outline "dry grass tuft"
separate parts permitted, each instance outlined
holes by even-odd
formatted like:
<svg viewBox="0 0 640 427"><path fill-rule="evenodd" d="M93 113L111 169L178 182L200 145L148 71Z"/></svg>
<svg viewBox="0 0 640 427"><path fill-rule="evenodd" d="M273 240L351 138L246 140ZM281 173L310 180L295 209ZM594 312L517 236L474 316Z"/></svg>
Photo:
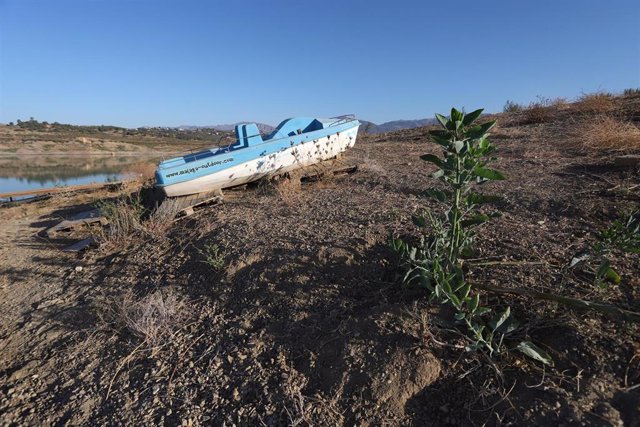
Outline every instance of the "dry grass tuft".
<svg viewBox="0 0 640 427"><path fill-rule="evenodd" d="M187 317L187 303L169 291L164 294L158 290L138 300L131 290L116 298L107 298L101 299L96 311L103 324L119 332L128 332L139 338L148 345L153 347L161 343L163 339L169 336L182 327Z"/></svg>
<svg viewBox="0 0 640 427"><path fill-rule="evenodd" d="M175 219L176 219L182 207L183 207L178 200L167 198L162 203L162 209L158 209L152 212L148 219L143 224L144 232L156 240L162 240L167 238L169 230L173 227Z"/></svg>
<svg viewBox="0 0 640 427"><path fill-rule="evenodd" d="M120 195L113 199L104 200L97 203L97 207L101 210L101 214L107 219L109 225L95 233L94 237L103 250L107 251L115 247L124 246L138 239L150 237L155 240L161 240L166 239L169 229L173 226L175 217L181 206L177 202L172 204L170 200L166 202L164 209L151 212L147 207L149 203L144 204L144 189L140 190L139 185L134 193Z"/></svg>
<svg viewBox="0 0 640 427"><path fill-rule="evenodd" d="M550 106L558 110L560 110L568 108L569 104L568 100L566 98L560 97L555 98L549 101L549 106Z"/></svg>
<svg viewBox="0 0 640 427"><path fill-rule="evenodd" d="M291 206L295 204L299 201L301 190L301 179L300 181L301 173L298 171L292 171L289 176L281 176L271 181L273 189L280 201L287 206Z"/></svg>
<svg viewBox="0 0 640 427"><path fill-rule="evenodd" d="M598 92L590 94L584 94L578 98L575 107L578 112L596 114L604 114L612 112L615 108L614 98L612 94L604 92Z"/></svg>
<svg viewBox="0 0 640 427"><path fill-rule="evenodd" d="M284 410L288 418L289 426L337 425L344 425L344 414L340 407L339 402L347 379L343 376L341 383L339 383L332 396L328 397L319 393L312 397L302 393L308 383L308 379L304 375L297 371L291 366L284 365L280 368L286 373L282 386L285 399L284 406ZM283 359L283 355L279 355L279 360Z"/></svg>
<svg viewBox="0 0 640 427"><path fill-rule="evenodd" d="M97 241L104 243L122 243L127 241L138 231L142 229L142 217L145 212L139 193L134 193L131 195L122 195L114 199L101 201L98 204L101 213L109 222L108 228L100 233L97 237Z"/></svg>
<svg viewBox="0 0 640 427"><path fill-rule="evenodd" d="M597 116L594 120L589 121L583 128L581 137L583 146L590 149L608 151L640 151L640 128L630 122L625 122L610 116Z"/></svg>
<svg viewBox="0 0 640 427"><path fill-rule="evenodd" d="M541 96L537 96L537 101L531 103L525 107L512 101L507 101L503 109L504 112L510 113L514 113L515 123L524 124L531 124L544 123L552 119L554 114L558 111L568 108L569 103L566 98L559 97L553 99Z"/></svg>
<svg viewBox="0 0 640 427"><path fill-rule="evenodd" d="M567 108L568 104L567 99L559 97L554 99L541 96L538 96L538 101L530 103L526 109L522 111L523 117L523 121L525 124L532 123L534 124L547 122L552 119L554 114L559 110Z"/></svg>

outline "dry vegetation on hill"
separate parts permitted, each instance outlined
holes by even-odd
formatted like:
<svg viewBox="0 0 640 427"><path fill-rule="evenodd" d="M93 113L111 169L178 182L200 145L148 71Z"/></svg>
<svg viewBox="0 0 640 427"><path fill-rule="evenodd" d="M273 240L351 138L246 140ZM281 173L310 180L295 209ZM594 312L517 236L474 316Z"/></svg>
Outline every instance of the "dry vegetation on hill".
<svg viewBox="0 0 640 427"><path fill-rule="evenodd" d="M520 338L532 341L552 355L554 366L546 366L511 350L491 360L485 352L464 352L468 340L456 326L453 312L446 306L429 302L422 288L402 285L397 260L388 245L390 233L410 239L418 237L410 216L421 206L437 212L443 208L424 195L426 189L434 186L433 167L418 158L425 153L440 154L436 145L429 142L427 127L360 138L344 160L360 166L354 175L300 185L271 183L231 194L222 205L205 208L171 225L140 219L135 201L105 193L19 204L1 208L0 261L2 372L0 412L6 424L52 424L315 425L547 424L636 425L640 415L640 325L523 296L482 293L481 303L498 309L508 306L521 325ZM498 123L490 138L497 148L495 165L508 179L486 185L504 199L495 205L503 215L478 231L475 260L466 273L471 283L518 287L604 303L640 312L639 256L612 252L612 262L623 281L603 287L596 286L590 266L571 262L597 245L597 235L624 211L639 206L639 168L614 166L615 155L639 151L640 95L631 93L623 97L586 96L577 103L554 102L497 115ZM103 245L79 255L59 252L70 237L48 240L37 234L60 218L95 204L100 197L122 219L122 237L96 233Z"/></svg>
<svg viewBox="0 0 640 427"><path fill-rule="evenodd" d="M19 125L0 126L0 157L36 154L53 154L58 153L75 156L84 154L125 156L155 153L172 153L189 149L196 149L217 144L221 141L230 141L233 133L208 129L187 130L167 128L149 128L127 129L110 126L80 126L53 124L33 120L23 122Z"/></svg>

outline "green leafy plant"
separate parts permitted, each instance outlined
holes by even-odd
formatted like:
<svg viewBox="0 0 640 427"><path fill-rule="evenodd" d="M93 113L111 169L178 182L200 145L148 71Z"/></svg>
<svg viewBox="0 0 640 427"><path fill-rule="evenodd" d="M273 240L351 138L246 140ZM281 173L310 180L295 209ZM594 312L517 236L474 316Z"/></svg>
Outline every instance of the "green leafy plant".
<svg viewBox="0 0 640 427"><path fill-rule="evenodd" d="M434 165L439 169L431 175L443 184L444 189L431 188L425 193L447 206L445 214L438 218L425 210L412 217L414 224L422 230L418 245L413 245L398 238L392 238L392 248L399 254L406 272L404 282L408 283L417 282L428 290L431 298L451 305L456 310L455 319L466 327L472 344L466 346L468 350L486 349L492 354L502 352L504 338L518 326L508 307L500 313L490 316L491 308L481 305L480 295L464 277L463 258L472 254L476 228L497 216L497 212L487 213L480 209L481 205L499 200L496 196L486 195L473 191L474 187L489 181L505 179L502 173L488 167L494 147L487 138L489 130L496 124L493 120L480 125L474 124L484 111L480 109L467 114L452 108L449 118L436 113L436 117L442 128L429 132L433 141L442 148L442 157L427 153L420 158ZM551 359L544 351L527 341L523 341L515 348L546 363L551 363Z"/></svg>
<svg viewBox="0 0 640 427"><path fill-rule="evenodd" d="M198 250L202 257L202 262L210 266L215 272L219 272L223 270L225 263L226 252L216 244L210 242L206 242L201 250Z"/></svg>
<svg viewBox="0 0 640 427"><path fill-rule="evenodd" d="M595 249L600 259L600 263L595 273L596 284L601 287L606 287L607 282L614 283L618 283L622 280L619 275L611 265L610 257L612 252L616 250L633 254L640 254L640 209L636 209L618 219L614 220L610 227L603 231L598 237L599 242L596 244Z"/></svg>

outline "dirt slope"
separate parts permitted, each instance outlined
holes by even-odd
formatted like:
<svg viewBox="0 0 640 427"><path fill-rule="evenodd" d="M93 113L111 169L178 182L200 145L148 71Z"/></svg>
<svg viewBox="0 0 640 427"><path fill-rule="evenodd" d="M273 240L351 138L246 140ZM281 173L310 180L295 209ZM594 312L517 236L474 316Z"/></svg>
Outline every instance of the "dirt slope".
<svg viewBox="0 0 640 427"><path fill-rule="evenodd" d="M363 138L344 160L361 166L356 174L295 187L266 185L234 194L224 204L204 209L177 223L166 233L143 230L128 242L109 245L75 256L58 251L64 242L45 240L37 234L55 219L87 206L89 195L0 208L2 228L0 256L1 292L0 416L5 424L71 424L304 425L556 424L637 425L640 418L640 327L523 298L483 296L485 303L509 304L518 319L527 323L526 337L549 350L556 364L551 369L513 352L489 363L486 354L464 352L464 338L453 328L451 312L428 301L422 290L400 286L393 256L387 245L389 234L416 235L409 215L419 207L442 209L421 194L434 183L429 177L431 167L417 157L436 148L427 142L426 128ZM640 282L637 258L624 257L614 260L624 283L601 291L587 274L566 268L573 257L595 243L595 233L607 226L620 210L638 205L638 170L613 167L613 155L579 150L574 120L560 111L552 121L524 125L518 116L503 117L492 139L497 146L495 167L505 172L509 180L488 185L485 190L505 196L498 206L504 215L479 233L477 259L515 262L471 269L470 281L523 287L606 302L640 312ZM220 250L219 265L206 264L202 255L215 245ZM635 114L635 103L623 104Z"/></svg>

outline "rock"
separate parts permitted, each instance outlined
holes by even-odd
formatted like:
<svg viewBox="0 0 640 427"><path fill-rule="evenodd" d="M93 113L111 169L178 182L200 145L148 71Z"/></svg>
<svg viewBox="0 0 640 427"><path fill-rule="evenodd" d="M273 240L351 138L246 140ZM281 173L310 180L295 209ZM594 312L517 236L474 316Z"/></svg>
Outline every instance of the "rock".
<svg viewBox="0 0 640 427"><path fill-rule="evenodd" d="M83 267L81 266L76 266L75 269L76 272L81 272L83 269Z"/></svg>

